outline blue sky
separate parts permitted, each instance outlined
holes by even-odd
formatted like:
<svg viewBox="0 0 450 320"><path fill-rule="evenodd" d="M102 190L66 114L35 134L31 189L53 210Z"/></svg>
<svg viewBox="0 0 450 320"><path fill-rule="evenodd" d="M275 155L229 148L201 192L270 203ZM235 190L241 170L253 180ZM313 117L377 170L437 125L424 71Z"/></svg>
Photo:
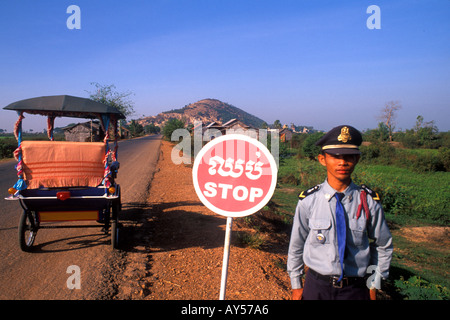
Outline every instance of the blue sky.
<svg viewBox="0 0 450 320"><path fill-rule="evenodd" d="M132 91L136 114L133 118L153 115L207 98L215 98L231 104L272 123L277 119L286 124L307 125L324 131L345 122L362 130L377 127L378 117L386 101L399 100L403 107L397 114L397 129L412 129L419 114L427 121L434 120L440 131L450 131L450 0L397 1L253 0L142 0L125 1L75 0L68 1L24 0L1 0L0 11L0 107L18 100L39 96L66 94L85 97L94 89L90 82L97 82L104 85L114 84L118 91ZM69 30L66 25L68 6L74 4L81 8L81 30ZM372 4L379 6L381 13L381 30L369 30L365 22L370 16L365 10ZM0 110L0 128L11 131L16 117L15 112ZM35 116L28 116L23 127L41 131L45 126L45 121ZM64 125L75 120L57 119L55 125Z"/></svg>

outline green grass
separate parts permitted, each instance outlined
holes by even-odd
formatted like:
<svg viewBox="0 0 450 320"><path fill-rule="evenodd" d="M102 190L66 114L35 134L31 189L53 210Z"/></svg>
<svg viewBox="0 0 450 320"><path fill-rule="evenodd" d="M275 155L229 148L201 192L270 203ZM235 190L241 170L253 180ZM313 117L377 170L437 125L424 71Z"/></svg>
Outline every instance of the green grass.
<svg viewBox="0 0 450 320"><path fill-rule="evenodd" d="M353 177L354 182L358 184L364 183L379 193L382 198L386 215L394 222L402 225L421 224L449 225L450 221L450 172L444 172L440 171L434 172L417 173L405 168L383 165L372 165L359 163L356 168ZM289 190L296 189L300 192L324 181L326 177L326 171L318 162L304 159L298 159L292 157L284 160L280 165L278 176L279 186ZM275 193L274 199L286 196ZM282 198L279 203L285 203ZM293 199L293 195L288 198Z"/></svg>
<svg viewBox="0 0 450 320"><path fill-rule="evenodd" d="M440 247L430 242L413 242L407 239L399 232L393 231L393 241L397 250L395 250L392 263L398 267L402 267L410 271L416 270L420 272L420 276L428 280L429 281L438 283L450 289L450 253L448 249L444 247Z"/></svg>
<svg viewBox="0 0 450 320"><path fill-rule="evenodd" d="M264 244L264 240L260 233L258 232L254 233L254 234L246 232L238 232L236 235L237 243L242 246L246 246L255 249L261 249L261 248Z"/></svg>
<svg viewBox="0 0 450 320"><path fill-rule="evenodd" d="M410 154L415 155L428 155L437 156L439 152L438 149L396 149L396 152L400 154L401 155L406 155Z"/></svg>
<svg viewBox="0 0 450 320"><path fill-rule="evenodd" d="M392 207L387 208L387 216L397 223L404 224L424 223L429 224L447 225L450 221L450 172L438 172L416 173L404 168L400 168L392 166L374 165L359 165L354 172L354 180L358 183L364 183L377 191L381 194L384 205ZM402 203L394 203L394 201L399 201Z"/></svg>

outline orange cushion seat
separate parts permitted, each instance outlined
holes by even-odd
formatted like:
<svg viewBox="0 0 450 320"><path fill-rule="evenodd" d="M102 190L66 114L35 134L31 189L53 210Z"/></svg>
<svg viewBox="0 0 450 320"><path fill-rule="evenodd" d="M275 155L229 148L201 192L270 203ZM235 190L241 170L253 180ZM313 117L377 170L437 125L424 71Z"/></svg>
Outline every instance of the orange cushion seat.
<svg viewBox="0 0 450 320"><path fill-rule="evenodd" d="M29 188L33 189L41 187L84 187L82 186L96 187L102 182L104 173L104 167L103 160L105 156L105 144L101 142L77 142L55 141L23 141L21 145L22 151L24 178Z"/></svg>

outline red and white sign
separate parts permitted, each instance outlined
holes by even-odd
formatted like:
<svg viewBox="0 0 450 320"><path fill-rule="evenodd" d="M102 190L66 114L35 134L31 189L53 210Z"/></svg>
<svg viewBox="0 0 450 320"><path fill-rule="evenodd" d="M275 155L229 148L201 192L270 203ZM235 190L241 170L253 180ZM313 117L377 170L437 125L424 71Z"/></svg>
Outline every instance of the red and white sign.
<svg viewBox="0 0 450 320"><path fill-rule="evenodd" d="M195 159L193 167L193 181L196 192L203 204L215 213L229 217L242 217L250 215L256 212L266 205L271 198L275 189L277 180L277 167L274 158L265 146L255 139L244 135L234 134L229 134L214 139L202 148Z"/></svg>

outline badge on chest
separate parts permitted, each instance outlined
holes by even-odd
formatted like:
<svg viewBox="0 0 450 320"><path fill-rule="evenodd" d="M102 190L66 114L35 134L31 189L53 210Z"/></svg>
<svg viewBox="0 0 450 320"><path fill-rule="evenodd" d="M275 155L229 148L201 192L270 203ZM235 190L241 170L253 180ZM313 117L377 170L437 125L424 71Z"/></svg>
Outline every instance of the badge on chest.
<svg viewBox="0 0 450 320"><path fill-rule="evenodd" d="M316 236L317 243L318 242L322 244L325 243L326 238L325 237L323 233L321 232L319 232Z"/></svg>

